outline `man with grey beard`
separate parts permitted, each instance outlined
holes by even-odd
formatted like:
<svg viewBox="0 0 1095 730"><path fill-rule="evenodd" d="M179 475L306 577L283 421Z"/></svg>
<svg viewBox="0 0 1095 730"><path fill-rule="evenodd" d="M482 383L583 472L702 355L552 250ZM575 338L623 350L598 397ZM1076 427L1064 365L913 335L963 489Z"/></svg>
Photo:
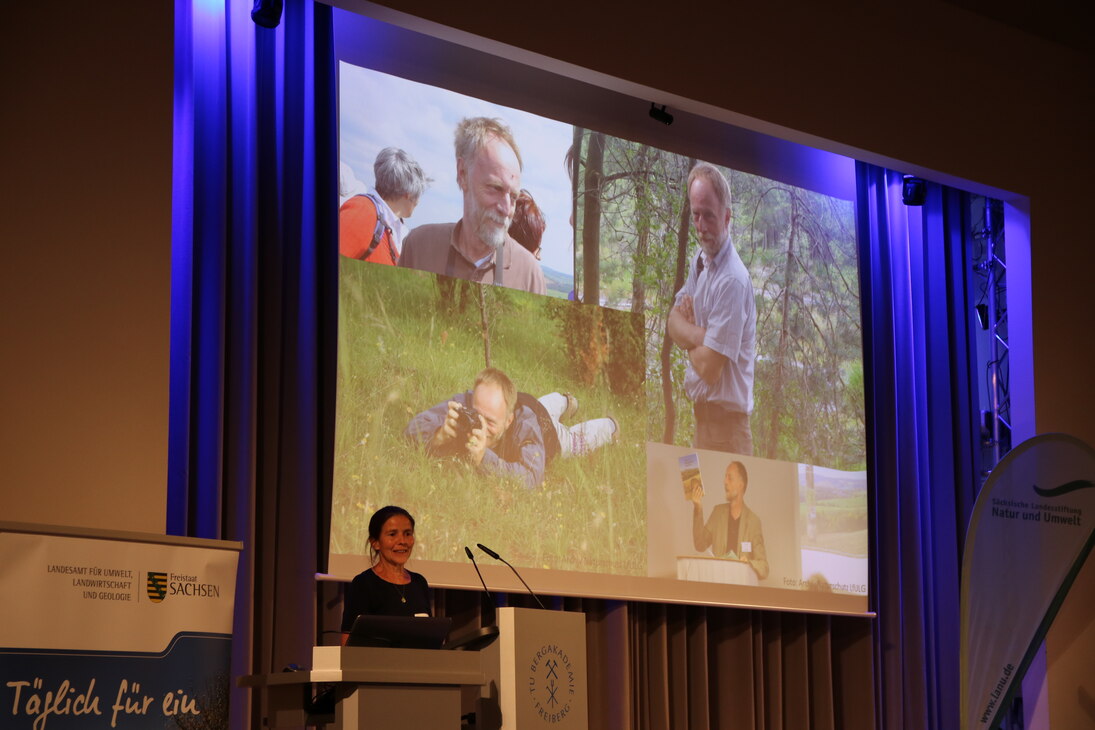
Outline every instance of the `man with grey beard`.
<svg viewBox="0 0 1095 730"><path fill-rule="evenodd" d="M688 176L687 191L693 226L699 240L701 252L692 265L684 285L677 294L667 322L668 333L675 343L687 352L685 379L686 395L692 400L696 426L694 447L752 456L753 449L750 419L754 404L753 390L756 336L756 307L751 279L731 239L732 203L731 188L720 170L710 163L698 162Z"/></svg>
<svg viewBox="0 0 1095 730"><path fill-rule="evenodd" d="M546 293L545 281L538 262L532 254L507 234L520 192L522 163L518 147L509 129L501 120L477 117L464 119L456 126L455 142L458 184L463 194L463 217L455 223L429 224L416 228L406 237L398 265L485 284L495 284L540 294Z"/></svg>

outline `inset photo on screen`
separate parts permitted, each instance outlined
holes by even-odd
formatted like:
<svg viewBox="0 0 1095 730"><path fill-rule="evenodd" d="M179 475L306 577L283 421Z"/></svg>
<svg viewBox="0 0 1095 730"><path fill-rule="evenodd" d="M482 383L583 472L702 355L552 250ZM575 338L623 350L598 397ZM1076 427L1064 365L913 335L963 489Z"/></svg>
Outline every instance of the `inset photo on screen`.
<svg viewBox="0 0 1095 730"><path fill-rule="evenodd" d="M339 63L340 252L346 257L407 267L564 298L573 294L573 193L567 155L573 143L573 127L549 119L347 63Z"/></svg>
<svg viewBox="0 0 1095 730"><path fill-rule="evenodd" d="M519 566L626 575L646 573L646 512L642 385L631 368L616 368L614 347L603 336L609 330L621 341L640 341L640 322L630 314L431 274L342 258L341 262L336 434L331 549L334 554L367 554L367 523L374 510L387 504L406 505L418 518L417 560L464 562L463 546L484 542ZM602 361L588 361L589 342L605 342ZM450 408L455 416L451 435L445 430Z"/></svg>

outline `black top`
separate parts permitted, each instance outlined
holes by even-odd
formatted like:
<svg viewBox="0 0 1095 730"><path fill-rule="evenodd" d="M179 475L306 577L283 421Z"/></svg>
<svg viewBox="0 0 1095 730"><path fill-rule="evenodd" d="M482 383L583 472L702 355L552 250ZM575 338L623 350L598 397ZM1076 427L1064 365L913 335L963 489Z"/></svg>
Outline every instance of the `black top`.
<svg viewBox="0 0 1095 730"><path fill-rule="evenodd" d="M393 584L381 578L370 568L356 576L348 588L345 596L342 623L342 632L349 632L359 614L402 616L412 616L418 613L430 614L430 593L428 583L422 575L408 571L412 581L407 584Z"/></svg>
<svg viewBox="0 0 1095 730"><path fill-rule="evenodd" d="M727 538L727 547L728 551L734 551L738 544L740 525L741 520L740 515L736 520L733 516L732 508L727 510L728 521Z"/></svg>

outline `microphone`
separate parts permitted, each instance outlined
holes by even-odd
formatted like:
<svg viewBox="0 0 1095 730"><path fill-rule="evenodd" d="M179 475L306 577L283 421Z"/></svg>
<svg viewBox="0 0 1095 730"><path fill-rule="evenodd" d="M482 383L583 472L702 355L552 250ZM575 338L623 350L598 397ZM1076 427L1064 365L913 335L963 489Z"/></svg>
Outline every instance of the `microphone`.
<svg viewBox="0 0 1095 730"><path fill-rule="evenodd" d="M469 559L471 560L479 578L489 599L493 602L493 598L483 578L476 562L473 554L469 547L465 546L465 551Z"/></svg>
<svg viewBox="0 0 1095 730"><path fill-rule="evenodd" d="M529 594L534 598L541 608L546 610L542 602L539 598L532 590L514 567L497 553L480 543L476 546L489 556L506 564L514 573L525 587Z"/></svg>

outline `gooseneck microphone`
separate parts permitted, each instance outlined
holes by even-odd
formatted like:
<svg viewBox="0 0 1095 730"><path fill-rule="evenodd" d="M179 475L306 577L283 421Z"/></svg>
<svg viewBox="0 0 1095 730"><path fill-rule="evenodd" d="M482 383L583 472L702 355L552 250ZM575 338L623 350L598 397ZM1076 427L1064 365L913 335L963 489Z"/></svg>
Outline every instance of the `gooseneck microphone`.
<svg viewBox="0 0 1095 730"><path fill-rule="evenodd" d="M482 585L489 599L493 602L493 598L483 578L476 562L473 554L469 547L465 546L465 551L469 559L471 560Z"/></svg>
<svg viewBox="0 0 1095 730"><path fill-rule="evenodd" d="M478 542L476 546L489 556L506 564L514 573L525 587L528 592L537 602L541 609L545 609L545 607L540 599L532 590L524 580L516 569L507 561L494 551Z"/></svg>

